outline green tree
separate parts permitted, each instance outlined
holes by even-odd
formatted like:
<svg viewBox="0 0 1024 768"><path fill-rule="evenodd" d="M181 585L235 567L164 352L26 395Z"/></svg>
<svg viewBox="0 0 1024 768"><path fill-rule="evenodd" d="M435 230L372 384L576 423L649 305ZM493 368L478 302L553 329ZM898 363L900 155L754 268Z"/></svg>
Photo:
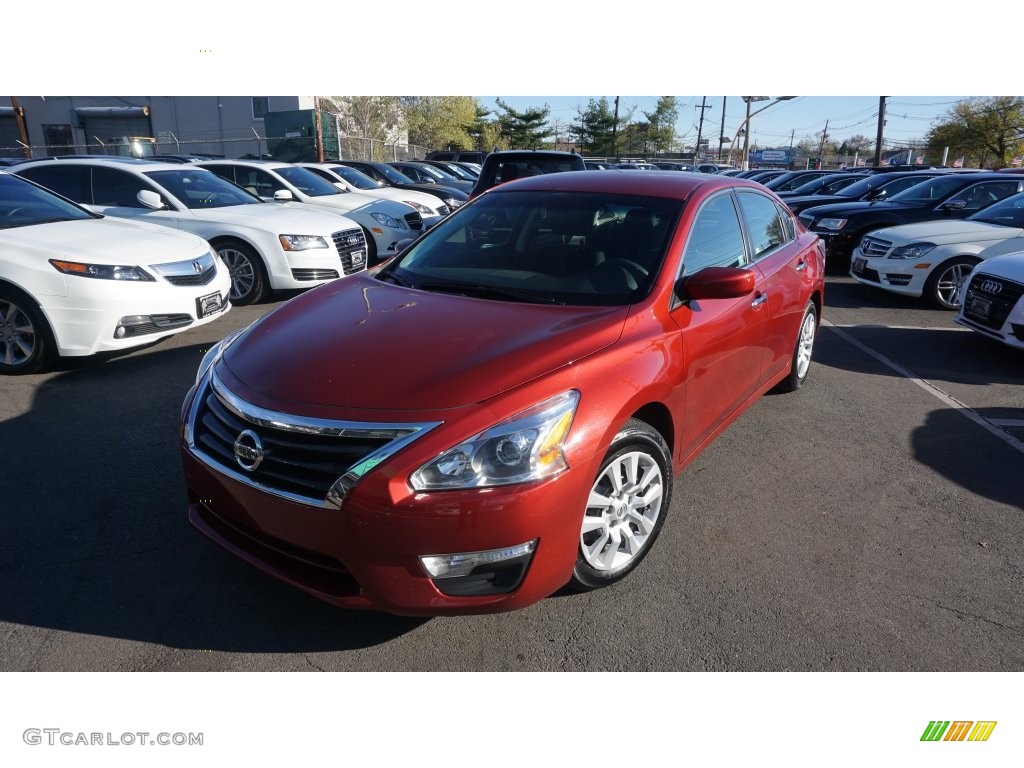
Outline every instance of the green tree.
<svg viewBox="0 0 1024 768"><path fill-rule="evenodd" d="M496 102L501 113L498 118L502 134L507 138L509 147L515 149L532 149L539 148L545 139L553 135L554 131L547 126L551 108L546 104L541 108L535 107L520 111L515 110L498 98Z"/></svg>
<svg viewBox="0 0 1024 768"><path fill-rule="evenodd" d="M969 99L959 102L938 122L932 126L927 137L930 156L940 156L944 148L948 147L953 158L965 156L965 165L983 167L1000 167L1008 165L1011 159L1024 151L1024 96L1003 96Z"/></svg>
<svg viewBox="0 0 1024 768"><path fill-rule="evenodd" d="M351 139L340 139L345 157L362 156L374 160L388 159L387 144L398 142L403 121L402 109L398 97L388 96L347 96L330 98L339 108L339 123L343 134L364 141L356 142Z"/></svg>
<svg viewBox="0 0 1024 768"><path fill-rule="evenodd" d="M675 138L675 126L678 119L678 103L675 96L663 96L658 99L653 113L643 113L647 120L646 142L647 146L644 152L666 152L671 149Z"/></svg>
<svg viewBox="0 0 1024 768"><path fill-rule="evenodd" d="M599 100L589 99L586 109L577 108L577 117L569 127L568 132L580 147L582 153L592 156L615 156L615 151L612 141L615 118L607 98L603 97Z"/></svg>
<svg viewBox="0 0 1024 768"><path fill-rule="evenodd" d="M477 120L477 103L474 98L465 96L408 96L400 98L410 143L433 149L451 148L458 149L467 149L473 146L473 138L470 132Z"/></svg>

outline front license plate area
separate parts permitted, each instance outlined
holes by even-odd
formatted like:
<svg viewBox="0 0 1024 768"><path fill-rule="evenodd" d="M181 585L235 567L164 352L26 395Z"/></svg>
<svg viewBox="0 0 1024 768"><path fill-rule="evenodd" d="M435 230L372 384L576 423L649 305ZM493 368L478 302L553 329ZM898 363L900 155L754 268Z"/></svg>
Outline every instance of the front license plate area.
<svg viewBox="0 0 1024 768"><path fill-rule="evenodd" d="M196 299L197 317L200 319L219 313L223 306L221 294L219 292L199 297Z"/></svg>

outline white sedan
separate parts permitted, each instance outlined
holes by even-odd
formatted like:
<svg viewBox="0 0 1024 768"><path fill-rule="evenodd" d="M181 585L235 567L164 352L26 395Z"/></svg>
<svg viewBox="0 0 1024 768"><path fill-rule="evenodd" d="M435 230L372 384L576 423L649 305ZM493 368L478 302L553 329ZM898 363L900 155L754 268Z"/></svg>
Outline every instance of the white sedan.
<svg viewBox="0 0 1024 768"><path fill-rule="evenodd" d="M954 321L959 324L1016 348L1024 350L1024 249L1016 252L990 258L976 266L967 279L963 303Z"/></svg>
<svg viewBox="0 0 1024 768"><path fill-rule="evenodd" d="M15 175L0 171L0 375L38 372L58 356L83 356L139 346L215 320L229 311L230 274L205 240L191 234L99 216Z"/></svg>
<svg viewBox="0 0 1024 768"><path fill-rule="evenodd" d="M211 172L192 165L147 162L125 158L102 158L98 157L35 161L21 164L11 170L98 213L166 226L197 234L209 241L231 271L231 302L239 306L260 301L272 290L303 289L364 270L367 264L365 236L357 223L344 217L305 206L268 204Z"/></svg>
<svg viewBox="0 0 1024 768"><path fill-rule="evenodd" d="M374 180L357 170L333 161L322 163L299 163L300 166L306 168L319 175L341 190L370 197L401 202L412 207L422 216L423 230L431 228L450 212L446 204L436 196L423 192L379 185Z"/></svg>
<svg viewBox="0 0 1024 768"><path fill-rule="evenodd" d="M368 254L368 264L372 265L395 254L397 243L417 236L423 218L412 207L400 202L378 199L352 193L343 193L332 184L306 168L284 162L252 160L214 160L197 163L265 200L283 202L293 201L342 215L358 223L364 230Z"/></svg>
<svg viewBox="0 0 1024 768"><path fill-rule="evenodd" d="M933 221L895 226L872 231L863 238L852 254L850 275L858 281L890 292L913 296L923 296L935 306L944 309L956 309L960 306L966 277L975 265L987 258L986 249L1004 241L1024 236L1024 193L1020 193L993 204L964 219Z"/></svg>

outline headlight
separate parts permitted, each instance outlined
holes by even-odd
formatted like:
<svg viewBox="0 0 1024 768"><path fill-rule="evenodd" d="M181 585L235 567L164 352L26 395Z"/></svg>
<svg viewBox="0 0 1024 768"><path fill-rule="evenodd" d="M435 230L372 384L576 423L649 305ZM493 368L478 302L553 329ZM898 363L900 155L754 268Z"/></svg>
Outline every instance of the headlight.
<svg viewBox="0 0 1024 768"><path fill-rule="evenodd" d="M534 406L448 450L415 472L409 480L413 488L419 491L489 487L534 481L557 474L568 467L562 451L579 401L579 391L570 390Z"/></svg>
<svg viewBox="0 0 1024 768"><path fill-rule="evenodd" d="M428 207L414 201L403 201L408 205L414 208L416 211L422 215L432 215L433 211Z"/></svg>
<svg viewBox="0 0 1024 768"><path fill-rule="evenodd" d="M453 197L443 200L448 206L450 210L456 209L463 205L465 201L458 200Z"/></svg>
<svg viewBox="0 0 1024 768"><path fill-rule="evenodd" d="M932 243L923 242L919 243L914 243L894 249L887 258L894 259L916 259L926 254L937 246Z"/></svg>
<svg viewBox="0 0 1024 768"><path fill-rule="evenodd" d="M823 229L837 231L842 229L848 221L846 219L838 218L823 218L817 221L816 226Z"/></svg>
<svg viewBox="0 0 1024 768"><path fill-rule="evenodd" d="M100 265L57 260L52 259L48 262L60 272L89 278L144 282L155 282L154 278L137 266L115 265Z"/></svg>
<svg viewBox="0 0 1024 768"><path fill-rule="evenodd" d="M395 220L397 219L382 213L376 212L370 214L372 218L380 224L380 225L395 229L406 229L405 221Z"/></svg>
<svg viewBox="0 0 1024 768"><path fill-rule="evenodd" d="M196 376L196 383L198 383L212 367L223 354L228 347L242 334L245 329L241 329L231 333L223 339L212 346L203 357L200 363Z"/></svg>
<svg viewBox="0 0 1024 768"><path fill-rule="evenodd" d="M284 250L289 251L299 251L311 249L328 248L329 246L327 241L324 237L311 235L297 235L283 234L278 237Z"/></svg>

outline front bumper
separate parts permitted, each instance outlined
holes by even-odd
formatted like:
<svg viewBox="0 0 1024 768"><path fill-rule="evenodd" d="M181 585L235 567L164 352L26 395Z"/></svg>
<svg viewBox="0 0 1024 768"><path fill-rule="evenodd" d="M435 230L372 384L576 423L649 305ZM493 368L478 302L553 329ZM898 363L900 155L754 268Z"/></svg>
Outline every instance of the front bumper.
<svg viewBox="0 0 1024 768"><path fill-rule="evenodd" d="M46 296L41 308L55 336L58 352L62 356L83 356L127 349L149 343L212 322L230 311L230 277L226 268L221 268L211 282L205 285L187 287L172 285L159 278L155 282L132 283L67 276L68 296ZM200 318L197 299L219 293L221 311ZM124 318L133 318L138 334L116 338L115 331ZM141 321L140 317L150 317L154 322Z"/></svg>
<svg viewBox="0 0 1024 768"><path fill-rule="evenodd" d="M850 276L859 282L897 294L918 297L923 296L925 285L934 265L930 261L889 259L885 257L865 257L858 246L851 254Z"/></svg>
<svg viewBox="0 0 1024 768"><path fill-rule="evenodd" d="M336 606L412 615L487 613L519 609L546 597L569 582L576 557L584 508L600 457L582 461L556 476L540 482L497 488L424 493L412 491L406 480L411 472L434 455L446 439L441 429L398 453L363 477L350 491L340 509L314 505L276 495L232 477L183 440L182 456L189 501L188 520L197 531L260 571ZM425 556L486 551L535 542L535 548L514 581L500 582L504 592L487 594L450 594L460 591L429 576L420 559ZM191 411L191 393L184 412Z"/></svg>

